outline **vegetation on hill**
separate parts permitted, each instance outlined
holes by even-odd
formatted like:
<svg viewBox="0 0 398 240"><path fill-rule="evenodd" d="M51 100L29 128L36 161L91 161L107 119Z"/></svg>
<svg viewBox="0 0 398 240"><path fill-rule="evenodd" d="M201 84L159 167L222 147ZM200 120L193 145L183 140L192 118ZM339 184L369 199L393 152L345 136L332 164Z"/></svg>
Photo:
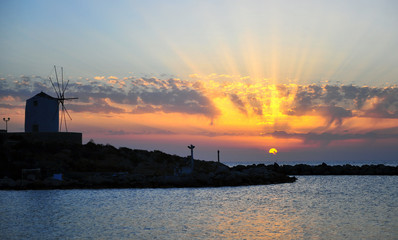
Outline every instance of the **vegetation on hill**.
<svg viewBox="0 0 398 240"><path fill-rule="evenodd" d="M0 179L0 188L24 189L29 188L92 188L115 187L193 187L216 186L231 186L293 182L296 178L273 172L264 168L259 168L255 171L242 169L234 170L221 163L195 160L193 170L191 167L189 158L166 154L160 151L133 150L128 148L116 148L110 145L97 144L91 141L84 145L69 145L52 143L3 140L1 144ZM62 174L62 180L53 178L54 174Z"/></svg>

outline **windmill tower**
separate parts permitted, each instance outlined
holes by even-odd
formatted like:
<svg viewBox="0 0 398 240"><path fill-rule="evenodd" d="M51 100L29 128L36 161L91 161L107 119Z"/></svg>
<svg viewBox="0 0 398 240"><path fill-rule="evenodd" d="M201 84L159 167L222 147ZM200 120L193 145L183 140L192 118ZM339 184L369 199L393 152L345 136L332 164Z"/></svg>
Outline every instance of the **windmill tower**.
<svg viewBox="0 0 398 240"><path fill-rule="evenodd" d="M67 115L70 120L72 119L64 104L65 101L75 99L79 99L75 97L71 98L65 98L65 92L68 86L69 80L64 85L63 73L63 69L61 66L61 80L59 80L56 66L54 66L55 79L53 80L50 76L49 79L55 92L57 97L50 96L43 92L40 93L31 98L26 101L25 118L25 132L61 132L63 125L66 132L68 131L67 126ZM59 110L61 110L61 116L59 116Z"/></svg>

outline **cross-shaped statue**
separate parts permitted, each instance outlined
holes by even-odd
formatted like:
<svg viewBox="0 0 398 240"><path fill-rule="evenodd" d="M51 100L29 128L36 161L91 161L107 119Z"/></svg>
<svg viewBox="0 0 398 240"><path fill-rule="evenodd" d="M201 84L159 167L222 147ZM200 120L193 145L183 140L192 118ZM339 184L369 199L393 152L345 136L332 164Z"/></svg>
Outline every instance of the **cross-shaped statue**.
<svg viewBox="0 0 398 240"><path fill-rule="evenodd" d="M193 150L195 147L195 146L191 144L191 145L187 147L190 149L191 149L191 156L193 160Z"/></svg>

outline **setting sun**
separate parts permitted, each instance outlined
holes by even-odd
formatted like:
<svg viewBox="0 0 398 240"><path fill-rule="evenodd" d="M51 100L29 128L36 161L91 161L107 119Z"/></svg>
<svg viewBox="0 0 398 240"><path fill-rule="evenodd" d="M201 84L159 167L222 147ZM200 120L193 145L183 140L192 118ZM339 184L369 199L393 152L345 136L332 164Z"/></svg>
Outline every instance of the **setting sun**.
<svg viewBox="0 0 398 240"><path fill-rule="evenodd" d="M272 148L269 150L270 155L271 154L276 155L278 151L276 150L278 149Z"/></svg>

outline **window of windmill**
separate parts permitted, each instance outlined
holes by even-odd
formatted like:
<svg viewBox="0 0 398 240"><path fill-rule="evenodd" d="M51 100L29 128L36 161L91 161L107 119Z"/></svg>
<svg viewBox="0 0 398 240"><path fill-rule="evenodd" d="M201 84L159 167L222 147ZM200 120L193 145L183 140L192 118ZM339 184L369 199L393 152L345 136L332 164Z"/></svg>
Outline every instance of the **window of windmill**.
<svg viewBox="0 0 398 240"><path fill-rule="evenodd" d="M33 132L38 132L39 130L39 125L38 124L34 124L32 128Z"/></svg>
<svg viewBox="0 0 398 240"><path fill-rule="evenodd" d="M36 99L33 103L34 106L38 106L38 101Z"/></svg>

